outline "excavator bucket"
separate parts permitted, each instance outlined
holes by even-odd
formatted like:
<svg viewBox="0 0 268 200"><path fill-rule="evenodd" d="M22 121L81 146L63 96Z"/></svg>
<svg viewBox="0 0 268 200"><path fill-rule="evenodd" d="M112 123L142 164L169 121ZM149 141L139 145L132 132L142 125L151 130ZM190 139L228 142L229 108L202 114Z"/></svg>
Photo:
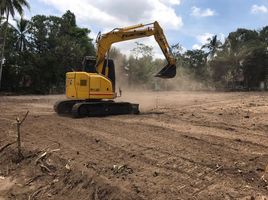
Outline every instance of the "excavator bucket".
<svg viewBox="0 0 268 200"><path fill-rule="evenodd" d="M155 75L155 77L164 78L171 78L175 77L176 73L176 65L173 65L167 64L164 68Z"/></svg>

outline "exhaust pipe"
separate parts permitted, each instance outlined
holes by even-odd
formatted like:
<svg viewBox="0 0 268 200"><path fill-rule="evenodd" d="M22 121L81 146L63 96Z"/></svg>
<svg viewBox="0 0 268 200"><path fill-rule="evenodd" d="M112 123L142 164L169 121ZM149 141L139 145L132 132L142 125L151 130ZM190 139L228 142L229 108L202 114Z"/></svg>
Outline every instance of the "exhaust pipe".
<svg viewBox="0 0 268 200"><path fill-rule="evenodd" d="M155 77L164 78L174 78L176 75L176 65L172 64L173 65L167 64L166 66L155 75Z"/></svg>

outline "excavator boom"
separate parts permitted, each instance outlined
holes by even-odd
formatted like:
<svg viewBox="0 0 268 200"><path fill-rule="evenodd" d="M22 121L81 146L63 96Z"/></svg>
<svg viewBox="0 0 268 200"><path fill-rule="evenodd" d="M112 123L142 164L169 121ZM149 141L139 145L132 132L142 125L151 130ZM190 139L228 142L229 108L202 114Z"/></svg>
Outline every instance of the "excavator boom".
<svg viewBox="0 0 268 200"><path fill-rule="evenodd" d="M153 23L145 24L146 25L140 24L123 28L116 28L109 32L98 36L96 41L97 45L97 63L96 67L98 72L101 73L103 69L104 61L111 46L114 43L145 37L148 37L153 35L155 39L159 45L168 63L160 72L156 74L156 77L165 78L173 78L176 74L176 62L162 29L157 21Z"/></svg>

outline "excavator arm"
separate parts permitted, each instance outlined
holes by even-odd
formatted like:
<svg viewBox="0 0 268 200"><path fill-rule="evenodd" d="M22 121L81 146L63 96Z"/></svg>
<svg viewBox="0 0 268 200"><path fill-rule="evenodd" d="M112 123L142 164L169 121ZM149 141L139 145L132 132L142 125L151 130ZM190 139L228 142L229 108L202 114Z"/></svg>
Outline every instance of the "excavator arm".
<svg viewBox="0 0 268 200"><path fill-rule="evenodd" d="M140 38L147 37L154 35L155 39L159 45L168 63L160 72L156 74L156 77L165 78L173 78L176 74L176 62L174 57L171 51L162 29L158 23L158 22L147 24L140 24L133 26L122 28L117 28L107 33L98 36L96 41L97 45L96 68L97 72L100 73L102 72L106 56L112 44L119 42Z"/></svg>

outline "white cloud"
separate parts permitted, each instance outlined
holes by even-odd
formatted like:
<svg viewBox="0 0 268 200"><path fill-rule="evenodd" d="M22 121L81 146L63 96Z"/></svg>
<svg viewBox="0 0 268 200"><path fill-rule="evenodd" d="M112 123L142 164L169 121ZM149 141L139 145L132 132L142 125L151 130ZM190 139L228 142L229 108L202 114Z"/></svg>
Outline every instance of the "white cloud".
<svg viewBox="0 0 268 200"><path fill-rule="evenodd" d="M256 14L267 13L268 11L267 7L263 5L258 6L260 5L253 5L251 8L251 12L252 14Z"/></svg>
<svg viewBox="0 0 268 200"><path fill-rule="evenodd" d="M90 30L89 37L94 40L93 41L94 43L97 38L98 34L99 33L92 31L94 30Z"/></svg>
<svg viewBox="0 0 268 200"><path fill-rule="evenodd" d="M123 42L114 44L113 46L119 49L120 49L121 52L128 56L130 56L132 54L131 50L136 47L136 43L135 42L143 43L144 44L153 47L153 53L155 58L164 58L164 56L158 44L155 40L154 37L147 37L149 38L144 38L128 41Z"/></svg>
<svg viewBox="0 0 268 200"><path fill-rule="evenodd" d="M198 44L194 44L192 47L193 50L197 50L201 49L202 46Z"/></svg>
<svg viewBox="0 0 268 200"><path fill-rule="evenodd" d="M162 3L166 4L167 3L173 5L180 5L180 2L182 1L178 0L160 0Z"/></svg>
<svg viewBox="0 0 268 200"><path fill-rule="evenodd" d="M76 16L78 21L79 21L83 24L93 22L97 24L106 24L110 21L117 21L116 17L113 16L96 7L89 3L85 0L79 0L75 1L69 0L39 0L47 4L52 6L63 13L67 10L70 10L75 13Z"/></svg>
<svg viewBox="0 0 268 200"><path fill-rule="evenodd" d="M103 0L59 0L38 0L52 6L58 10L63 13L67 10L70 10L75 13L79 22L84 25L89 25L97 27L103 30L106 29L110 29L116 27L121 27L130 25L138 23L147 23L157 21L166 29L173 29L177 30L181 28L183 24L182 19L175 11L174 6L180 4L180 0L136 0L132 2L124 0L115 0L111 1Z"/></svg>
<svg viewBox="0 0 268 200"><path fill-rule="evenodd" d="M224 43L226 39L226 38L225 34L221 33L219 34L217 39L218 39L222 42L220 43Z"/></svg>
<svg viewBox="0 0 268 200"><path fill-rule="evenodd" d="M9 25L10 23L13 27L17 27L16 21L13 19L11 20L9 20Z"/></svg>
<svg viewBox="0 0 268 200"><path fill-rule="evenodd" d="M198 36L197 34L196 39L198 43L194 44L192 47L192 49L202 49L200 48L209 41L207 40L213 36L215 35L211 33L204 33L199 35Z"/></svg>
<svg viewBox="0 0 268 200"><path fill-rule="evenodd" d="M183 22L181 17L177 15L174 8L166 5L157 0L147 0L150 1L153 8L151 11L147 11L151 14L149 14L151 22L152 21L159 21L159 22L163 27L163 28L167 30L170 29L176 30L180 29L183 25ZM144 21L146 20L144 19L143 19Z"/></svg>
<svg viewBox="0 0 268 200"><path fill-rule="evenodd" d="M197 36L196 37L197 41L203 45L206 43L207 43L208 39L212 37L213 36L215 35L211 33L205 33Z"/></svg>
<svg viewBox="0 0 268 200"><path fill-rule="evenodd" d="M182 48L182 53L185 53L187 51L187 47L186 49L183 45Z"/></svg>
<svg viewBox="0 0 268 200"><path fill-rule="evenodd" d="M90 37L95 40L98 31L105 32L112 30L113 28L133 25L141 23L146 23L158 21L164 30L165 34L169 30L179 30L183 25L182 18L176 14L174 7L180 5L180 0L134 0L136 1L116 0L111 1L103 0L38 0L41 2L53 7L63 13L67 10L71 10L76 16L79 25L87 27L94 31L90 33ZM143 43L154 47L155 57L162 57L162 53L153 37L149 37L151 39L145 38L138 40ZM131 50L136 46L133 40L129 42L124 42L114 45L117 47L125 54L129 55Z"/></svg>
<svg viewBox="0 0 268 200"><path fill-rule="evenodd" d="M210 9L211 8L203 9L202 11L202 9L195 6L194 7L193 5L191 14L192 16L201 17L207 17L214 16L216 14L215 11Z"/></svg>

